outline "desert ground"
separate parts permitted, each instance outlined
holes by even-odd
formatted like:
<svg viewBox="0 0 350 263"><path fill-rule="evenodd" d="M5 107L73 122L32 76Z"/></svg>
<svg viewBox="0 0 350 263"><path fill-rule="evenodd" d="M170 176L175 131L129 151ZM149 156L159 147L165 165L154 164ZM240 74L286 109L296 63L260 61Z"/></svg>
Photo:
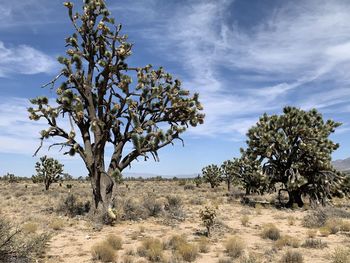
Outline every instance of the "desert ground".
<svg viewBox="0 0 350 263"><path fill-rule="evenodd" d="M12 227L19 227L26 236L43 234L49 234L49 238L42 245L42 252L33 259L37 262L115 262L121 263L162 262L172 263L179 262L224 262L310 262L314 263L333 262L350 262L350 221L349 200L345 199L332 200L333 205L322 208L312 208L306 204L304 208L284 209L268 204L275 201L276 195L249 197L257 202L250 205L242 205L240 201L242 193L238 188L228 193L224 184L214 190L203 184L198 188L190 181L127 181L118 186L117 195L115 199L115 208L118 218L112 225L106 225L93 221L84 211L85 203L91 199L89 182L81 181L64 182L61 186L53 184L48 192L42 184L34 184L30 181L23 181L16 183L0 182L0 217L9 221ZM209 206L217 212L210 236L206 238L206 229L200 217L200 211Z"/></svg>

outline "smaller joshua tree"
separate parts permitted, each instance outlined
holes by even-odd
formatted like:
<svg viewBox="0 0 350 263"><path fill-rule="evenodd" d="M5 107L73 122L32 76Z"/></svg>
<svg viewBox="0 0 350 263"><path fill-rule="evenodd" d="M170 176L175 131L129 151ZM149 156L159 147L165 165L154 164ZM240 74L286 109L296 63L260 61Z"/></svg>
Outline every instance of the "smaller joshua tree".
<svg viewBox="0 0 350 263"><path fill-rule="evenodd" d="M207 237L209 237L211 233L211 230L214 225L216 216L216 209L212 207L206 206L205 207L203 210L200 210L200 217L202 221L204 226L205 226L207 231L206 233Z"/></svg>
<svg viewBox="0 0 350 263"><path fill-rule="evenodd" d="M221 164L221 168L223 175L223 179L226 183L227 185L227 189L230 193L231 189L232 183L237 183L238 181L239 170L240 172L239 160L236 158L232 159L234 160L230 160L224 161L222 165Z"/></svg>
<svg viewBox="0 0 350 263"><path fill-rule="evenodd" d="M60 176L63 175L63 167L64 165L59 163L58 160L51 158L46 157L48 156L44 156L39 159L41 160L36 163L35 167L37 174L32 176L32 180L36 182L44 182L45 186L45 190L49 190L49 188L51 184L60 180Z"/></svg>
<svg viewBox="0 0 350 263"><path fill-rule="evenodd" d="M203 178L204 182L209 183L212 189L220 185L221 181L221 176L222 172L220 168L216 165L212 165L214 164L206 166L202 170Z"/></svg>

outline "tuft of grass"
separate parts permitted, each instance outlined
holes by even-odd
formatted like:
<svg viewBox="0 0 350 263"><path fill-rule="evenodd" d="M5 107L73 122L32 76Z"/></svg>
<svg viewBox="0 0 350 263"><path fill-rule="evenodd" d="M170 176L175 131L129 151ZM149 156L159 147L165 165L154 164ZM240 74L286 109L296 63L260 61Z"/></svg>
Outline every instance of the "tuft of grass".
<svg viewBox="0 0 350 263"><path fill-rule="evenodd" d="M49 223L49 227L54 230L60 230L64 227L65 223L64 220L60 219L56 218L58 219L54 219Z"/></svg>
<svg viewBox="0 0 350 263"><path fill-rule="evenodd" d="M225 252L232 258L236 258L240 257L243 253L245 246L244 241L239 238L235 236L231 237L225 242Z"/></svg>
<svg viewBox="0 0 350 263"><path fill-rule="evenodd" d="M320 239L319 239L310 238L306 239L302 245L302 247L307 248L321 249L327 247L327 243L326 242L322 242L322 240Z"/></svg>
<svg viewBox="0 0 350 263"><path fill-rule="evenodd" d="M280 261L282 263L302 263L304 262L302 254L300 252L288 250L282 257Z"/></svg>
<svg viewBox="0 0 350 263"><path fill-rule="evenodd" d="M204 237L202 237L198 240L197 245L198 243L198 249L200 253L208 253L209 251L209 242L208 238Z"/></svg>
<svg viewBox="0 0 350 263"><path fill-rule="evenodd" d="M27 234L37 233L36 232L38 228L38 225L37 224L32 222L27 222L29 223L24 224L22 228L23 232Z"/></svg>
<svg viewBox="0 0 350 263"><path fill-rule="evenodd" d="M242 225L246 227L247 225L248 227L249 221L249 216L247 215L245 215L241 217L241 221Z"/></svg>
<svg viewBox="0 0 350 263"><path fill-rule="evenodd" d="M262 238L266 239L277 240L281 237L280 231L274 224L270 223L263 226L263 230L261 234Z"/></svg>
<svg viewBox="0 0 350 263"><path fill-rule="evenodd" d="M337 247L331 255L331 262L334 263L350 263L350 249L341 247Z"/></svg>
<svg viewBox="0 0 350 263"><path fill-rule="evenodd" d="M329 228L325 226L323 227L322 227L319 229L320 235L324 237L328 237L331 233Z"/></svg>
<svg viewBox="0 0 350 263"><path fill-rule="evenodd" d="M309 238L315 238L317 234L317 230L313 229L309 229L307 232L308 239Z"/></svg>
<svg viewBox="0 0 350 263"><path fill-rule="evenodd" d="M113 249L118 250L122 249L122 243L123 245L122 238L113 234L109 234L106 239L106 241Z"/></svg>
<svg viewBox="0 0 350 263"><path fill-rule="evenodd" d="M293 247L293 248L297 248L301 245L300 244L299 240L295 238L288 235L284 235L286 236L282 236L280 239L276 240L275 244L274 245L277 249L281 249L286 246Z"/></svg>
<svg viewBox="0 0 350 263"><path fill-rule="evenodd" d="M116 258L116 253L112 246L110 245L105 241L101 242L100 242L94 245L91 250L92 256L94 260L99 260L103 262L115 262Z"/></svg>
<svg viewBox="0 0 350 263"><path fill-rule="evenodd" d="M187 262L191 262L195 261L198 255L198 249L196 245L186 242L179 245L177 249L177 253L181 256L183 260Z"/></svg>
<svg viewBox="0 0 350 263"><path fill-rule="evenodd" d="M287 217L288 225L293 226L291 225L295 225L296 219L296 218L292 216L289 216Z"/></svg>
<svg viewBox="0 0 350 263"><path fill-rule="evenodd" d="M142 257L146 257L149 261L154 262L160 262L164 260L164 257L163 252L164 248L162 243L159 239L153 238L145 238L142 242L141 246L137 249L138 254Z"/></svg>

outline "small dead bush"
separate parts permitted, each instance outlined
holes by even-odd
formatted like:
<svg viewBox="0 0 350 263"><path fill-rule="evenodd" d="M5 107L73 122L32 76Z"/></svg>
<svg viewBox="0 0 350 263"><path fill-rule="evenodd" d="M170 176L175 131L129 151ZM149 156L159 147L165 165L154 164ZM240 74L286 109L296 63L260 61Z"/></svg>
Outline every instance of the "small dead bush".
<svg viewBox="0 0 350 263"><path fill-rule="evenodd" d="M350 250L349 248L337 247L333 252L331 255L331 262L334 263L350 263Z"/></svg>
<svg viewBox="0 0 350 263"><path fill-rule="evenodd" d="M232 258L237 258L241 256L244 250L245 246L244 242L239 238L234 236L230 238L225 242L225 251L229 257L230 256Z"/></svg>
<svg viewBox="0 0 350 263"><path fill-rule="evenodd" d="M106 238L106 241L113 249L118 250L122 249L123 241L122 243L122 238L113 234L109 234Z"/></svg>
<svg viewBox="0 0 350 263"><path fill-rule="evenodd" d="M143 204L144 207L148 213L149 217L150 216L156 217L160 215L160 214L163 210L163 204L153 196L149 196L145 198Z"/></svg>
<svg viewBox="0 0 350 263"><path fill-rule="evenodd" d="M116 258L116 253L112 246L110 245L105 241L104 241L94 245L91 250L92 256L94 260L99 260L103 262L115 262Z"/></svg>
<svg viewBox="0 0 350 263"><path fill-rule="evenodd" d="M263 226L263 230L261 234L262 238L266 239L277 240L281 237L280 231L274 224L270 223Z"/></svg>
<svg viewBox="0 0 350 263"><path fill-rule="evenodd" d="M282 257L280 261L282 263L302 263L304 262L302 254L300 252L288 250Z"/></svg>
<svg viewBox="0 0 350 263"><path fill-rule="evenodd" d="M163 261L164 257L163 252L164 248L162 243L159 239L153 238L146 238L142 241L142 245L137 249L138 254L142 257L146 257L149 261L154 262L159 262Z"/></svg>
<svg viewBox="0 0 350 263"><path fill-rule="evenodd" d="M58 204L57 212L62 213L70 217L74 217L78 215L83 215L89 212L90 208L90 202L88 201L84 203L78 201L75 195L71 194L70 194Z"/></svg>
<svg viewBox="0 0 350 263"><path fill-rule="evenodd" d="M328 246L326 242L323 242L321 239L309 238L307 239L306 239L302 245L302 247L307 248L320 249L324 248Z"/></svg>

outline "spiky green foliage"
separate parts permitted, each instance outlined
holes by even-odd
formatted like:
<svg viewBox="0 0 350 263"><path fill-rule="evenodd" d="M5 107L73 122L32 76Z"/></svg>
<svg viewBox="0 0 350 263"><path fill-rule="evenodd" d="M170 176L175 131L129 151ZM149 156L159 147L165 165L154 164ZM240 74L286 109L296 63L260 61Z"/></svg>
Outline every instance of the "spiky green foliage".
<svg viewBox="0 0 350 263"><path fill-rule="evenodd" d="M277 183L281 183L283 188L279 191L287 191L289 195L289 201L287 205L291 206L296 202L299 206L303 206L302 195L309 195L312 200L320 201L324 203L334 193L342 194L340 191L340 185L344 177L334 169L331 164L331 153L340 146L328 138L340 124L331 120L324 121L321 114L315 109L309 111L305 111L294 107L284 107L282 115L273 115L269 116L265 114L260 118L259 122L248 131L248 147L246 152L250 159L260 161L263 165L264 172L269 176L269 188L273 189Z"/></svg>
<svg viewBox="0 0 350 263"><path fill-rule="evenodd" d="M49 190L50 185L55 182L59 181L61 176L64 174L63 169L64 165L60 163L59 162L59 161L52 158L48 158L47 156L40 157L40 161L36 162L35 169L37 173L37 174L32 176L33 183L34 182L43 182L46 190Z"/></svg>
<svg viewBox="0 0 350 263"><path fill-rule="evenodd" d="M205 183L209 183L212 189L218 186L219 186L222 180L221 176L222 174L221 168L216 165L212 165L214 164L206 166L202 169L203 179Z"/></svg>
<svg viewBox="0 0 350 263"><path fill-rule="evenodd" d="M237 158L232 159L234 160L230 160L224 161L221 167L223 177L223 181L225 181L226 182L228 191L231 191L231 188L232 184L238 184L239 182L239 174L240 170L239 161Z"/></svg>
<svg viewBox="0 0 350 263"><path fill-rule="evenodd" d="M246 153L242 150L242 155L240 159L237 159L236 164L239 170L238 175L239 184L246 190L246 194L257 193L262 193L266 190L267 186L267 179L265 174L262 169L262 167L259 161L249 158Z"/></svg>
<svg viewBox="0 0 350 263"><path fill-rule="evenodd" d="M217 216L216 211L217 210L213 207L205 206L203 210L202 208L200 211L200 217L204 226L205 226L207 231L206 234L209 237L211 233L211 230L214 225L216 216Z"/></svg>
<svg viewBox="0 0 350 263"><path fill-rule="evenodd" d="M122 26L114 21L103 0L85 0L82 13L75 13L73 2L64 3L68 10L68 14L74 28L74 33L66 39L67 52L65 56L59 57L58 61L62 64L63 68L60 73L51 83L57 95L56 104L50 106L47 97L41 97L31 100L33 107L29 109L31 120L45 119L48 123L48 128L41 132L41 140L53 137L64 139L57 144L68 148L66 153L71 155L79 154L86 166L93 181L92 185L96 206L100 203L104 203L110 199L113 186L112 173L116 170L121 172L140 156L147 160L150 155L158 162L158 150L172 143L177 139L181 140L180 136L188 126L196 126L203 123L204 115L200 112L202 108L198 98L198 94L190 95L189 91L182 88L182 83L162 68L154 69L150 64L143 67L131 67L126 62L132 53L132 45L128 40L128 36L121 33ZM113 152L107 167L105 169L105 149L108 144L112 145ZM64 117L69 120L71 128L67 130L60 126L57 120ZM56 83L60 79L64 79L58 87ZM77 138L77 134L81 135L82 142Z"/></svg>
<svg viewBox="0 0 350 263"><path fill-rule="evenodd" d="M193 179L193 183L197 186L195 187L201 187L199 186L203 183L203 179L200 175L199 173L198 176Z"/></svg>
<svg viewBox="0 0 350 263"><path fill-rule="evenodd" d="M2 180L7 181L9 183L14 183L18 182L18 178L13 174L12 173L8 173L2 177Z"/></svg>

